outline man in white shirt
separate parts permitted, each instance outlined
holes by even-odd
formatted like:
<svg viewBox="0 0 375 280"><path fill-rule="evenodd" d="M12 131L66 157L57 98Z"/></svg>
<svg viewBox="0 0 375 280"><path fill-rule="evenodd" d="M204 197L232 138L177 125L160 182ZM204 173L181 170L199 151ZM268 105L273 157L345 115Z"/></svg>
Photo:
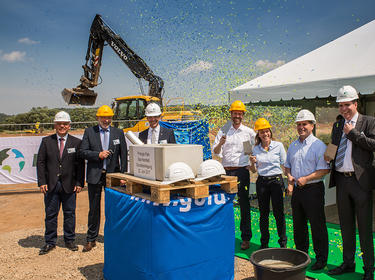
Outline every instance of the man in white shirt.
<svg viewBox="0 0 375 280"><path fill-rule="evenodd" d="M250 240L252 236L251 227L251 220L249 194L250 181L249 166L249 156L244 154L243 142L251 141L249 142L254 146L256 133L250 128L242 124L243 117L246 110L246 108L242 101L237 100L232 103L229 110L231 115L232 124L229 129L223 128L219 130L213 145L213 150L214 154L222 158L222 163L226 171L226 174L230 176L237 176L239 183L238 195L239 199L241 216L240 226L242 243L241 244L241 249L246 251L250 246Z"/></svg>
<svg viewBox="0 0 375 280"><path fill-rule="evenodd" d="M374 279L374 249L372 229L373 215L373 192L375 177L375 171L372 165L374 157L373 153L375 150L375 120L373 117L359 114L357 109L358 103L358 93L356 89L351 86L343 86L338 92L336 101L339 106L339 110L344 119L340 120L333 125L332 134L332 143L338 147L335 157L332 162L332 169L330 181L330 187L336 186L336 200L338 211L343 242L343 263L339 266L329 271L328 274L333 275L337 275L355 271L355 265L354 258L356 250L356 220L357 220L360 244L364 268L364 280Z"/></svg>
<svg viewBox="0 0 375 280"><path fill-rule="evenodd" d="M297 249L308 253L309 249L309 243L308 222L310 223L313 247L316 261L310 268L313 271L321 270L326 267L328 256L328 235L324 207L325 187L323 181L323 176L329 173L329 166L324 159L324 153L326 149L326 145L312 134L316 122L315 117L310 111L303 109L297 114L296 121L296 127L299 137L289 145L287 153L287 159L285 163L285 173L288 178L288 194L292 196L291 203L293 218L293 225L294 241Z"/></svg>
<svg viewBox="0 0 375 280"><path fill-rule="evenodd" d="M139 134L139 138L143 143L148 144L157 144L176 143L176 142L173 130L159 125L161 118L162 113L159 105L155 103L151 103L146 106L145 110L145 114L150 126L151 127L143 131Z"/></svg>
<svg viewBox="0 0 375 280"><path fill-rule="evenodd" d="M56 247L57 236L58 214L61 206L62 206L64 217L63 228L65 245L70 250L77 251L79 247L75 244L76 206L76 194L80 192L84 185L84 178L85 168L84 161L78 157L78 152L81 140L69 134L71 119L67 112L62 111L55 114L54 125L56 133L43 138L38 152L37 161L37 172L38 184L40 191L44 194L45 212L45 244L40 250L39 254L43 255L48 253Z"/></svg>

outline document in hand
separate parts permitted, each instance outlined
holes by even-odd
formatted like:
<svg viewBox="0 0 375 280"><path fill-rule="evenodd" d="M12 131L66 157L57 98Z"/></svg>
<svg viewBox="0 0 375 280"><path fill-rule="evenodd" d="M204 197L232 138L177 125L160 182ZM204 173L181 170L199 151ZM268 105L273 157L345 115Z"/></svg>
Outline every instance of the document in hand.
<svg viewBox="0 0 375 280"><path fill-rule="evenodd" d="M333 160L335 157L337 149L338 148L337 145L335 145L331 143L329 144L328 145L324 154L325 157L329 159L329 161Z"/></svg>

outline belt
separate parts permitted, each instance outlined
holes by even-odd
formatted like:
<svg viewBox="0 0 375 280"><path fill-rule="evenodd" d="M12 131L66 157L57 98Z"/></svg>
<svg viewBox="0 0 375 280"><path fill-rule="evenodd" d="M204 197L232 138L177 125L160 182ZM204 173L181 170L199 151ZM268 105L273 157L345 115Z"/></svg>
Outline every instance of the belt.
<svg viewBox="0 0 375 280"><path fill-rule="evenodd" d="M275 179L280 178L281 174L280 175L270 176L259 176L257 177L263 180L271 180Z"/></svg>
<svg viewBox="0 0 375 280"><path fill-rule="evenodd" d="M308 183L302 186L300 186L296 184L294 186L298 189L306 189L312 186L324 183L321 181L316 182Z"/></svg>
<svg viewBox="0 0 375 280"><path fill-rule="evenodd" d="M244 168L246 168L246 166L241 166L243 167L224 167L224 169L230 171L239 169Z"/></svg>
<svg viewBox="0 0 375 280"><path fill-rule="evenodd" d="M353 172L343 172L335 171L338 173L344 176L345 177L351 177L355 175L355 173Z"/></svg>

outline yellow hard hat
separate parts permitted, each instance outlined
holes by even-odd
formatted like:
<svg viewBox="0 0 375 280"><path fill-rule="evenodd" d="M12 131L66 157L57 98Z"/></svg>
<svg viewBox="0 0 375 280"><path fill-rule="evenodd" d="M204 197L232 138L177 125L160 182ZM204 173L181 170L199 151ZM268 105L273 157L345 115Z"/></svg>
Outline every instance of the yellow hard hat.
<svg viewBox="0 0 375 280"><path fill-rule="evenodd" d="M96 116L99 117L110 117L114 116L113 110L107 105L104 105L98 108Z"/></svg>
<svg viewBox="0 0 375 280"><path fill-rule="evenodd" d="M246 108L243 102L239 100L237 100L233 102L230 107L229 111L241 111L246 112Z"/></svg>
<svg viewBox="0 0 375 280"><path fill-rule="evenodd" d="M260 118L258 119L257 119L255 123L255 128L253 128L257 131L263 129L271 128L272 127L268 121L264 118Z"/></svg>

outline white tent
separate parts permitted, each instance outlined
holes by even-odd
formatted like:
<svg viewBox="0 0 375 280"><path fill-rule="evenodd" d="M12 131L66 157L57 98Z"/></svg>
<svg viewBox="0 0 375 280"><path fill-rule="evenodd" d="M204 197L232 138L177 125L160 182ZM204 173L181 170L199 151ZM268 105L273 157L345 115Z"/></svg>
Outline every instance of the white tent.
<svg viewBox="0 0 375 280"><path fill-rule="evenodd" d="M241 100L245 102L260 102L275 101L307 98L312 99L317 97L322 98L336 95L338 89L343 85L349 84L354 86L361 94L370 94L375 92L375 19L359 28L329 43L271 71L242 85L231 90L229 94L230 101L237 100Z"/></svg>

